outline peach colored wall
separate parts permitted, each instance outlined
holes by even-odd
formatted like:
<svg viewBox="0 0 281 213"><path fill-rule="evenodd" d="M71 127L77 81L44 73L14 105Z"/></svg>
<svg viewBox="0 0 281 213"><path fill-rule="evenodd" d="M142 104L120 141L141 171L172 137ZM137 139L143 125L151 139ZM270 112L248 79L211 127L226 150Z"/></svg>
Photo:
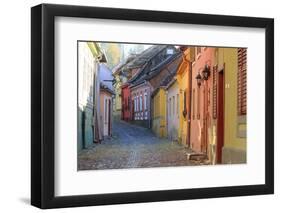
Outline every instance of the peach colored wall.
<svg viewBox="0 0 281 213"><path fill-rule="evenodd" d="M209 143L211 142L210 135L212 131L211 127L212 119L212 78L212 74L213 68L216 64L215 56L216 48L206 47L207 48L201 47L201 53L197 54L197 51L195 51L195 60L192 65L192 97L192 101L194 101L191 106L191 147L194 151L199 152L205 151L202 149L203 143L202 145L203 139L203 121L204 117L203 110L204 96L204 92L208 93L207 106L208 110L205 114L205 117L208 129L206 133L207 135L207 149L209 149ZM195 78L197 76L199 69L201 72L205 65L208 61L210 62L211 74L207 82L202 80L201 86L199 87L197 86L197 82ZM198 108L198 97L200 102ZM195 89L195 97L193 92Z"/></svg>
<svg viewBox="0 0 281 213"><path fill-rule="evenodd" d="M108 122L109 118L110 115L111 119L111 123L112 121L112 114L109 113L110 112L108 108L107 106L107 108L108 112L107 113L107 121L105 121L105 99L107 99L107 104L108 106L108 100L111 100L111 113L112 111L112 95L109 93L105 91L101 90L100 93L100 117L101 125L103 136L108 136L109 134L108 132L109 124L111 129L111 124Z"/></svg>

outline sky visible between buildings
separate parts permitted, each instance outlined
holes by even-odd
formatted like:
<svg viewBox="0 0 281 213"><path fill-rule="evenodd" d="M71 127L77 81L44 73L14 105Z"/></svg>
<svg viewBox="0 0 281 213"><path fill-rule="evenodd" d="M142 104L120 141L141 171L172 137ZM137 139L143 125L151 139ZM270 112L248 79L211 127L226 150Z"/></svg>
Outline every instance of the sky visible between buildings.
<svg viewBox="0 0 281 213"><path fill-rule="evenodd" d="M102 42L97 43L99 44L102 49L105 53L107 58L107 66L111 69L112 69L117 65L120 63L122 63L131 55L138 54L145 50L146 49L152 46L152 45L137 44L119 43L114 43Z"/></svg>

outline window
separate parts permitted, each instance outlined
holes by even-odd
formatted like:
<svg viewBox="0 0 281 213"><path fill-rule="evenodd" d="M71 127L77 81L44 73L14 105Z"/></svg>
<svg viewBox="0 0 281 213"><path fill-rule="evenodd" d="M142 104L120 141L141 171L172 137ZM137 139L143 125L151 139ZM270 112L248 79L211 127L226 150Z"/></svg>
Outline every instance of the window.
<svg viewBox="0 0 281 213"><path fill-rule="evenodd" d="M138 96L138 106L137 104L138 108L138 113L140 110L140 96Z"/></svg>
<svg viewBox="0 0 281 213"><path fill-rule="evenodd" d="M145 91L144 96L144 110L147 110L147 93Z"/></svg>
<svg viewBox="0 0 281 213"><path fill-rule="evenodd" d="M237 99L238 111L238 115L246 115L247 111L247 49L245 48L238 48L238 84L237 88L238 90L237 95L238 95Z"/></svg>
<svg viewBox="0 0 281 213"><path fill-rule="evenodd" d="M134 97L134 111L137 111L137 108L136 97Z"/></svg>
<svg viewBox="0 0 281 213"><path fill-rule="evenodd" d="M142 111L142 104L143 100L142 99L142 95L140 95L140 111Z"/></svg>
<svg viewBox="0 0 281 213"><path fill-rule="evenodd" d="M137 96L136 99L136 110L138 113L139 109L139 96Z"/></svg>
<svg viewBox="0 0 281 213"><path fill-rule="evenodd" d="M168 56L169 55L170 55L174 53L174 50L170 48L169 49L168 48L166 52Z"/></svg>
<svg viewBox="0 0 281 213"><path fill-rule="evenodd" d="M136 100L136 111L140 110L139 109L139 104L138 106L139 102L139 98L138 100L139 97L137 95Z"/></svg>
<svg viewBox="0 0 281 213"><path fill-rule="evenodd" d="M138 110L138 100L136 95L135 100L136 111L135 109L136 113Z"/></svg>
<svg viewBox="0 0 281 213"><path fill-rule="evenodd" d="M213 107L212 105L213 111L213 119L216 119L217 117L217 80L218 70L218 66L214 66L213 71L213 94L212 103Z"/></svg>

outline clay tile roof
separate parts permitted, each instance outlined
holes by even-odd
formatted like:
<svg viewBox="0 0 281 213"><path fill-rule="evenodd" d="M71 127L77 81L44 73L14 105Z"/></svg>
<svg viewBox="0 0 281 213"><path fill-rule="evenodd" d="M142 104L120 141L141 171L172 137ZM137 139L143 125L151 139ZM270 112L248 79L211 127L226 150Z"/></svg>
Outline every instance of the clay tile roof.
<svg viewBox="0 0 281 213"><path fill-rule="evenodd" d="M159 62L155 67L151 67L150 61L156 56L163 51L163 50L168 48L169 47L174 47L171 45L157 45L153 46L146 50L150 50L144 55L148 55L151 57L148 57L146 63L139 72L139 73L135 75L132 79L129 80L129 82L135 85L142 83L152 70L155 70L159 67L157 66L162 67L160 66L167 64L170 60L170 58L171 56L165 60L163 60L167 62L160 61ZM137 57L135 60L136 60L139 58ZM173 53L172 57L174 55ZM163 64L161 63L163 62Z"/></svg>
<svg viewBox="0 0 281 213"><path fill-rule="evenodd" d="M155 45L148 48L141 53L130 62L127 65L128 68L134 68L139 67L143 65L153 57L165 48L168 45Z"/></svg>

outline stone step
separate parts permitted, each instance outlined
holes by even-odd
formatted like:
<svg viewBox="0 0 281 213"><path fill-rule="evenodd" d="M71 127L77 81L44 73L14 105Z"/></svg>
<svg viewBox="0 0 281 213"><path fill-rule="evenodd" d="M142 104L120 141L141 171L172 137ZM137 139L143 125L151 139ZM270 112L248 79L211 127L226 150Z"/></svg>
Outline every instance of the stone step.
<svg viewBox="0 0 281 213"><path fill-rule="evenodd" d="M207 155L204 153L186 153L188 161L189 160L200 161L207 160Z"/></svg>

